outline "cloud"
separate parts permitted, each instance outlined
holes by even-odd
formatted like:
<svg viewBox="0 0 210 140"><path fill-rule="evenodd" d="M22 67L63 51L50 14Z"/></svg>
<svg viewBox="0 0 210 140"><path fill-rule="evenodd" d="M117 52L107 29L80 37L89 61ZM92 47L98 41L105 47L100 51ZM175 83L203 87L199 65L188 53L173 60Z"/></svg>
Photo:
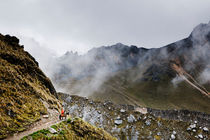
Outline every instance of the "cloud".
<svg viewBox="0 0 210 140"><path fill-rule="evenodd" d="M105 45L111 45L119 42L130 45L133 44L139 46L151 48L152 47L160 47L167 44L168 42L172 42L188 36L194 26L201 22L206 22L210 20L210 1L205 0L201 1L185 0L175 0L177 1L161 0L156 1L148 0L108 0L104 1L96 0L58 0L60 1L54 0L8 0L1 3L0 8L0 17L1 21L0 25L0 29L4 34L9 33L20 36L24 36L34 38L42 44L49 46L60 55L69 50L77 51L83 54L93 47L97 47Z"/></svg>

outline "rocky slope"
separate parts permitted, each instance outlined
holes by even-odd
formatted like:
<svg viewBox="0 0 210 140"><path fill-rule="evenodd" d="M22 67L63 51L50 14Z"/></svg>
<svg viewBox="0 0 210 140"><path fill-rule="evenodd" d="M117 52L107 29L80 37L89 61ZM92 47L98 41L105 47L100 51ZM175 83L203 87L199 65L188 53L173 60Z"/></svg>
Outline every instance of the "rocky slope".
<svg viewBox="0 0 210 140"><path fill-rule="evenodd" d="M76 96L72 96L63 93L59 93L59 98L65 100L64 104L66 111L70 113L71 117L79 117L93 125L104 129L114 136L121 140L129 140L146 139L150 140L173 139L179 140L188 139L194 140L201 139L209 139L210 137L209 128L210 130L210 115L208 114L196 112L192 112L185 110L156 110L148 108L142 108L138 106L124 105L120 105L114 104L110 101L102 102L96 102L87 98Z"/></svg>
<svg viewBox="0 0 210 140"><path fill-rule="evenodd" d="M91 49L86 55L79 55L75 53L68 52L63 56L55 60L56 69L54 69L52 79L55 84L57 89L66 92L66 93L80 95L103 101L104 100L110 100L116 103L124 103L160 109L184 109L193 110L210 113L210 97L209 93L210 89L210 61L210 23L198 25L187 38L165 46L160 48L147 49L134 46L127 46L119 43L115 45Z"/></svg>

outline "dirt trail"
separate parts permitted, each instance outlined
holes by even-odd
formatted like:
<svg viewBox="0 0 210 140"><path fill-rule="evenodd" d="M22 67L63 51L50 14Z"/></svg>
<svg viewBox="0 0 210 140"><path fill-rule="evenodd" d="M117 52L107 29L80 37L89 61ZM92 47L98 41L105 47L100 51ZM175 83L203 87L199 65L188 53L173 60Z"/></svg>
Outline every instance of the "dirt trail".
<svg viewBox="0 0 210 140"><path fill-rule="evenodd" d="M47 128L54 124L56 124L60 122L61 122L58 117L58 114L57 113L52 116L49 116L49 118L43 118L39 121L30 126L31 127L27 130L19 133L14 134L13 136L9 136L9 137L5 139L7 140L19 140L25 136L26 136L39 130Z"/></svg>

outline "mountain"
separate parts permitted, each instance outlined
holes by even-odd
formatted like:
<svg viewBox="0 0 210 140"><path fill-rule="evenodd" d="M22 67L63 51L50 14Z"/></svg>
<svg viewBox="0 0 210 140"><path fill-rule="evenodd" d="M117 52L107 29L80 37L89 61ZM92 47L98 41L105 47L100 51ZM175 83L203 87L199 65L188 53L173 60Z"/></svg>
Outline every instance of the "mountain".
<svg viewBox="0 0 210 140"><path fill-rule="evenodd" d="M50 125L60 122L60 126L61 125L67 124L58 120L59 112L61 108L61 100L58 100L58 94L55 89L50 80L40 69L38 63L28 52L24 51L24 47L19 44L19 39L13 36L0 34L0 101L0 139L19 139L31 132L38 129L48 127L50 130ZM73 124L65 126L66 130L65 128L65 138L84 139L101 139L108 140L115 139L109 134L103 130L95 127L81 120L75 120ZM37 133L28 139L41 139L40 136L44 138L48 137L47 133L40 135ZM53 136L56 139L63 139L59 137L56 138ZM45 132L40 130L39 132ZM50 131L48 130L45 131L48 132ZM64 133L64 129L62 132Z"/></svg>
<svg viewBox="0 0 210 140"><path fill-rule="evenodd" d="M210 89L210 37L210 23L206 24L201 24L196 27L188 37L160 48L155 48L149 49L143 48L139 48L133 45L129 46L119 43L115 45L95 48L83 55L79 55L76 53L68 52L54 61L56 67L53 71L51 78L57 89L66 93L79 95L102 101L106 100L110 100L116 103L137 105L160 109L186 109L210 113L210 97L209 93Z"/></svg>

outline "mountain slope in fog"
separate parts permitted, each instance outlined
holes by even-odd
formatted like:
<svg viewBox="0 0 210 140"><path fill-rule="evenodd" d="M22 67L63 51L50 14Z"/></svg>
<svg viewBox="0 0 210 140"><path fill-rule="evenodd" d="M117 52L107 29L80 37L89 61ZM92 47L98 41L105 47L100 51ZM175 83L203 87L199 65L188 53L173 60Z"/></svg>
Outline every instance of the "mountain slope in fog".
<svg viewBox="0 0 210 140"><path fill-rule="evenodd" d="M52 76L53 81L58 89L61 89L70 94L76 94L84 96L89 96L95 99L104 100L111 100L116 103L120 103L135 104L148 107L166 109L170 108L183 109L187 109L208 112L209 114L210 106L210 97L209 99L210 83L210 24L201 24L196 27L190 35L190 36L184 39L160 48L147 49L134 46L127 46L119 43L115 45L91 49L87 54L80 56L72 52L68 52L63 56L54 61L57 67Z"/></svg>

